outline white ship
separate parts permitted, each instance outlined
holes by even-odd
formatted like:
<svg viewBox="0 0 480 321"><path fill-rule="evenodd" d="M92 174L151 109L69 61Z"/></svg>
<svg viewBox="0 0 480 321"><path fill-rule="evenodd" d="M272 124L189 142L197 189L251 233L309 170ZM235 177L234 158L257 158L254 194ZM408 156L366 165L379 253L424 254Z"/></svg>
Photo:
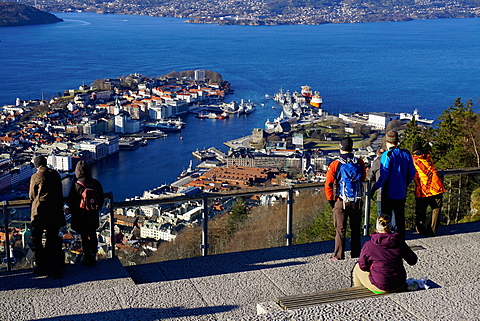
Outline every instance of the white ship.
<svg viewBox="0 0 480 321"><path fill-rule="evenodd" d="M400 120L402 121L415 119L418 123L422 123L425 124L430 125L435 121L433 120L425 119L421 118L421 116L418 111L418 109L415 109L413 113L414 114L406 113L400 113Z"/></svg>

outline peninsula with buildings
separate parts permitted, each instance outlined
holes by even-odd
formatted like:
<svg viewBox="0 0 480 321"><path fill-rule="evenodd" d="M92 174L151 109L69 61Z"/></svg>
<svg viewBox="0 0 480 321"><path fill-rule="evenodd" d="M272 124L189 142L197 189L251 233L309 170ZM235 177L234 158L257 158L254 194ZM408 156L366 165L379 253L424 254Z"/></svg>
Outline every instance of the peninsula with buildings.
<svg viewBox="0 0 480 321"><path fill-rule="evenodd" d="M49 165L65 175L72 172L77 162L83 160L91 163L119 152L127 136L144 135L152 128L146 125L178 120L178 115L191 112L199 113L206 108L227 113L237 113L253 103L247 101L222 103L231 86L218 74L201 69L152 78L137 74L113 79L97 80L91 85L65 91L61 97L55 97L48 101L42 100L24 101L18 98L14 105L2 106L0 113L0 189L7 191L16 190L14 196L25 199L27 190L21 188L35 171L30 159L37 155L46 155ZM413 118L423 121L418 113L360 113L333 115L324 110L322 95L308 86L301 86L298 91L280 91L272 97L281 108L279 117L265 122L264 128L253 128L250 135L225 142L230 149L228 154L215 147L192 151L193 155L202 161L197 167L190 167L180 174L177 181L146 191L133 199L149 199L277 185L289 185L295 183L322 182L329 164L338 156L338 141L347 134L355 140L355 155L369 164L375 155L372 143L392 121L400 124ZM173 241L183 228L201 224L202 203L192 201L181 204L158 204L115 209L116 246L126 264L133 264L144 255L148 256L160 243ZM28 248L24 235L29 231L26 225L14 226L12 233L19 264L28 264ZM64 245L67 257L73 262L80 253L79 235L68 227L64 230ZM100 255L108 255L109 225L107 212L102 214L99 232ZM234 204L231 197L210 205L211 217L230 210ZM263 195L253 201L257 204L269 205L282 200L282 195ZM0 231L0 246L5 237L5 231ZM22 221L29 221L27 214ZM432 122L425 120L425 126Z"/></svg>
<svg viewBox="0 0 480 321"><path fill-rule="evenodd" d="M323 1L307 0L257 0L253 1L247 0L230 1L220 0L182 0L150 1L146 2L119 0L112 2L101 2L90 0L73 0L65 1L43 0L24 0L24 3L30 4L49 12L65 12L84 11L108 14L148 15L158 17L171 17L182 18L191 23L213 23L221 25L270 25L303 24L316 25L328 23L356 23L448 18L471 18L480 16L480 0L462 0L458 1L432 0L423 1L339 0Z"/></svg>

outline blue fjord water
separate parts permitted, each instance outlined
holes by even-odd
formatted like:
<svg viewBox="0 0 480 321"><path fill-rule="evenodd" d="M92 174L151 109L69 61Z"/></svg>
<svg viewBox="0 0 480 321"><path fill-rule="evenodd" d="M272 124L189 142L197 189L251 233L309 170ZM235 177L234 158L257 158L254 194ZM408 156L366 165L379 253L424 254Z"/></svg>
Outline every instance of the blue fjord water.
<svg viewBox="0 0 480 321"><path fill-rule="evenodd" d="M317 26L219 26L208 24L187 24L181 19L118 15L100 15L89 13L57 13L65 21L58 24L6 28L0 28L0 105L13 104L16 98L29 99L48 98L66 90L104 78L138 73L154 77L176 70L206 69L218 72L231 83L236 93L226 100L250 99L258 104L266 104L250 115L222 120L199 120L187 115L187 126L181 133L150 142L148 146L134 151L123 151L95 165L93 171L105 186L105 190L113 192L116 199L140 195L142 191L173 181L192 159L191 152L197 148L216 146L225 150L224 141L249 134L254 127L262 127L266 119L274 119L281 110L270 100L265 100L264 94L272 95L280 88L293 91L306 84L321 92L326 110L332 113L360 111L412 112L416 107L425 118L435 118L458 97L478 102L480 77L480 19L454 19L383 23L353 24L332 24Z"/></svg>

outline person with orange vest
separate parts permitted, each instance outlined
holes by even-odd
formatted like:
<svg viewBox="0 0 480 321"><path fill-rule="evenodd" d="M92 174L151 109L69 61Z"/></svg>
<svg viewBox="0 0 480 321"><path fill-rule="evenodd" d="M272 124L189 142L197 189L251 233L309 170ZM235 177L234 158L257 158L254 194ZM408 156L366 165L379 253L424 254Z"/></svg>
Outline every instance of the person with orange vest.
<svg viewBox="0 0 480 321"><path fill-rule="evenodd" d="M421 143L417 142L412 145L413 156L412 156L416 172L414 179L416 186L415 194L416 204L416 229L418 233L431 235L432 236L436 235L440 218L443 199L443 194L446 190L442 180L434 166L434 163L428 150L424 149ZM426 219L426 212L429 205L432 211L431 223L430 227L425 227Z"/></svg>

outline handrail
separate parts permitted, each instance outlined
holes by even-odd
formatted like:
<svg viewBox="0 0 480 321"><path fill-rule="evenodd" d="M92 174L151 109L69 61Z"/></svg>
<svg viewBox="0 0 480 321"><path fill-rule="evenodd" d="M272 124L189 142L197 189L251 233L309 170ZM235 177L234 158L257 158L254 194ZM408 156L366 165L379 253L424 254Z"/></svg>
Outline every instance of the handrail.
<svg viewBox="0 0 480 321"><path fill-rule="evenodd" d="M286 186L253 187L245 190L240 190L217 192L204 192L192 195L174 196L175 197L168 196L159 198L125 201L114 202L114 197L112 192L105 193L104 197L109 200L108 211L110 220L111 257L115 257L115 242L114 227L115 223L114 214L114 209L123 207L140 206L159 204L166 204L191 201L193 200L202 201L202 242L201 246L202 252L202 256L207 256L209 247L208 240L208 200L219 198L223 198L245 196L250 196L258 194L279 193L287 193L287 198L286 203L287 207L286 245L291 246L294 235L292 234L293 218L294 191L298 191L314 189L324 189L324 183L315 182L317 183L293 184ZM31 200L12 200L10 201L3 201L3 213L6 232L8 233L8 209L30 206ZM369 198L372 182L367 180L365 191L365 209L363 231L364 229L364 235L368 235L370 216L370 207L371 203L370 196ZM480 167L471 167L473 168L449 169L440 171L443 176L473 174L480 173ZM7 271L11 270L11 262L8 237L6 237L5 248L7 263Z"/></svg>

